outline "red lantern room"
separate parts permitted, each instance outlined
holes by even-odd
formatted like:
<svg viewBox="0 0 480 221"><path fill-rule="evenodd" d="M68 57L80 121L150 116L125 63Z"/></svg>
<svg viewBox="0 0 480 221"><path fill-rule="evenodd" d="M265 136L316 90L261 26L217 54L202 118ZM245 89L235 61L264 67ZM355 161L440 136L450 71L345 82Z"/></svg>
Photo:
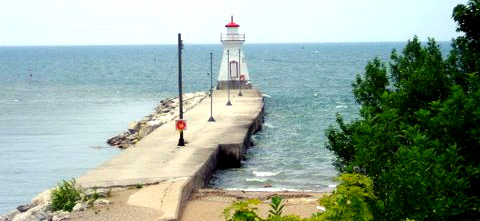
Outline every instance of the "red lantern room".
<svg viewBox="0 0 480 221"><path fill-rule="evenodd" d="M234 27L236 28L240 27L239 26L237 23L233 22L233 16L231 16L231 22L225 25L225 27L230 28Z"/></svg>

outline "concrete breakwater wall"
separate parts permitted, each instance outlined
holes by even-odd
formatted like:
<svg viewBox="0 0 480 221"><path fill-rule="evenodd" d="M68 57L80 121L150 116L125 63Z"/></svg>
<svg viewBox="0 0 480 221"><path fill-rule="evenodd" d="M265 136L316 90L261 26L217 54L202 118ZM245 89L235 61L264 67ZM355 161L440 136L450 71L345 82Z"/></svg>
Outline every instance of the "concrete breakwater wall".
<svg viewBox="0 0 480 221"><path fill-rule="evenodd" d="M181 147L177 146L178 140L178 134L174 129L174 121L168 121L155 129L135 144L135 148L128 148L115 157L83 175L77 179L78 184L84 188L90 190L96 189L99 193L111 190L127 188L137 185L148 185L129 196L128 205L147 207L157 210L162 214L157 220L178 220L185 205L193 189L204 187L211 177L213 172L220 167L226 167L239 166L246 150L250 144L250 135L262 128L264 103L261 93L255 89L244 90L241 97L232 93L231 101L233 106L226 106L227 96L227 90L214 90L213 113L216 122L207 122L210 115L210 99L203 99L183 116L188 121L188 130L184 133L187 146ZM49 212L50 204L50 193L48 189L24 208L28 208L21 212L17 210L7 214L9 219L2 219L0 215L0 220L49 220L56 216L66 221L68 215ZM39 204L38 198L42 198Z"/></svg>
<svg viewBox="0 0 480 221"><path fill-rule="evenodd" d="M228 143L228 142L219 144L217 149L207 158L204 164L182 187L181 197L178 202L178 206L172 217L165 217L159 220L179 220L182 210L185 206L193 190L202 188L206 186L211 178L215 170L221 168L232 168L239 167L243 159L248 148L253 145L251 138L250 140L251 135L262 129L264 109L263 104L263 97L262 99L262 106L259 112L254 116L252 121L243 126L244 130L239 133L240 137L236 142Z"/></svg>

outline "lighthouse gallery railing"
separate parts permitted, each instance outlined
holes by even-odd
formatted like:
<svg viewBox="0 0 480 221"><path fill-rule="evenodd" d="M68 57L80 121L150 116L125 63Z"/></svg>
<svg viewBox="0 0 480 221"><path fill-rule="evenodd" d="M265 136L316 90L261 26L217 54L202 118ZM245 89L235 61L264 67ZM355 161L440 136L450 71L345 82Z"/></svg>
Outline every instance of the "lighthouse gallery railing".
<svg viewBox="0 0 480 221"><path fill-rule="evenodd" d="M221 37L221 41L245 41L245 34L221 34L220 39Z"/></svg>

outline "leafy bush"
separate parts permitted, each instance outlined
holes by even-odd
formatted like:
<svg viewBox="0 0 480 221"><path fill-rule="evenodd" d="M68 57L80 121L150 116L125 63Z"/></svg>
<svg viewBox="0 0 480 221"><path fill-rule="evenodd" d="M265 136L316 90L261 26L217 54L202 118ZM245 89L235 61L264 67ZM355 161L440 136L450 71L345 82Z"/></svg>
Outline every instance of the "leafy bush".
<svg viewBox="0 0 480 221"><path fill-rule="evenodd" d="M250 199L248 200L236 201L232 203L232 205L226 208L223 213L226 220L229 221L250 221L263 220L256 214L257 206L257 205L261 203L261 201L257 199ZM233 211L233 214L230 213Z"/></svg>
<svg viewBox="0 0 480 221"><path fill-rule="evenodd" d="M325 206L326 210L317 216L323 220L357 220L362 221L367 220L371 220L373 217L369 207L367 201L373 201L375 198L373 191L373 184L371 180L365 176L357 174L343 174L337 178L341 183L333 192L333 194L323 197L319 201L321 205Z"/></svg>
<svg viewBox="0 0 480 221"><path fill-rule="evenodd" d="M81 200L81 197L82 191L80 188L76 187L76 183L75 179L70 180L72 181L66 181L64 180L60 183L58 185L51 193L52 209L54 211L62 210L71 212L72 210L75 205L77 201Z"/></svg>
<svg viewBox="0 0 480 221"><path fill-rule="evenodd" d="M270 205L272 209L268 211L270 212L269 217L281 217L283 211L284 204L282 204L282 198L279 196L275 196L271 198L271 203Z"/></svg>
<svg viewBox="0 0 480 221"><path fill-rule="evenodd" d="M373 187L372 181L368 178L359 174L343 174L338 179L340 183L331 195L324 196L319 201L320 204L325 206L325 212L314 213L310 218L301 218L296 215L282 215L284 206L281 197L277 196L272 197L270 205L271 209L267 218L263 219L257 215L257 205L262 202L257 199L252 199L233 202L231 206L227 207L224 211L224 216L227 221L318 221L341 220L371 220L372 216L367 201L374 200Z"/></svg>
<svg viewBox="0 0 480 221"><path fill-rule="evenodd" d="M349 123L344 122L341 116L337 116L337 127L330 127L326 132L328 139L327 147L337 155L336 166L342 172L360 172L373 180L376 200L367 201L376 220L403 220L407 219L428 220L477 220L480 216L480 168L480 98L480 30L477 26L480 22L480 0L470 0L468 4L455 7L453 17L458 23L458 30L466 34L453 40L452 50L445 60L442 56L439 47L432 38L424 45L416 37L407 43L401 54L393 50L389 66L378 59L371 60L366 67L364 76L358 76L353 84L353 93L357 102L361 105L359 119Z"/></svg>

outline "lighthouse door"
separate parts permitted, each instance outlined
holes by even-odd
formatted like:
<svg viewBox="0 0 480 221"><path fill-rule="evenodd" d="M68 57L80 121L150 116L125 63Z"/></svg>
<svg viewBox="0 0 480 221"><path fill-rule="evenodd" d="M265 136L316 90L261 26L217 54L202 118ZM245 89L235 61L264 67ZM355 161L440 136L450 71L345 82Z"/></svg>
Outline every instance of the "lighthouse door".
<svg viewBox="0 0 480 221"><path fill-rule="evenodd" d="M237 79L238 77L238 71L239 73L238 66L238 62L236 61L231 61L230 64L230 78L233 79Z"/></svg>

